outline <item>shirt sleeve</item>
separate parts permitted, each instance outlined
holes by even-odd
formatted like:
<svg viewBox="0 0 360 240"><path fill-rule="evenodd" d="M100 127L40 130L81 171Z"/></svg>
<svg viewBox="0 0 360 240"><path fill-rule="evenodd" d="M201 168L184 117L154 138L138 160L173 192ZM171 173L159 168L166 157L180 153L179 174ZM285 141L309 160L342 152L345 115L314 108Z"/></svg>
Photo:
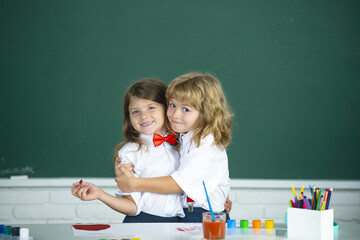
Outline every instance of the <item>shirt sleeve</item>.
<svg viewBox="0 0 360 240"><path fill-rule="evenodd" d="M133 143L128 143L130 144L126 144L118 153L118 155L121 159L121 163L132 163L135 170L139 157L140 151L137 151L138 147L138 145ZM138 192L124 193L119 189L116 193L118 195L130 195L133 199L137 207L137 211L135 215L138 215L142 210L141 202L142 192ZM134 176L136 177L140 177L138 173L135 173Z"/></svg>
<svg viewBox="0 0 360 240"><path fill-rule="evenodd" d="M137 163L136 151L133 151L132 149L132 145L128 144L126 144L119 150L118 155L121 159L121 164L130 163L132 163L135 169L136 161ZM124 193L119 189L118 189L115 194L117 196L127 195L131 195L131 193ZM139 177L137 173L134 174L135 177Z"/></svg>
<svg viewBox="0 0 360 240"><path fill-rule="evenodd" d="M228 162L226 152L225 150L221 150L211 143L204 140L199 147L191 150L186 157L181 159L181 163L178 171L174 172L171 176L188 196L194 200L200 203L207 201L205 192L202 181L204 181L209 195L220 185L223 180L228 181Z"/></svg>

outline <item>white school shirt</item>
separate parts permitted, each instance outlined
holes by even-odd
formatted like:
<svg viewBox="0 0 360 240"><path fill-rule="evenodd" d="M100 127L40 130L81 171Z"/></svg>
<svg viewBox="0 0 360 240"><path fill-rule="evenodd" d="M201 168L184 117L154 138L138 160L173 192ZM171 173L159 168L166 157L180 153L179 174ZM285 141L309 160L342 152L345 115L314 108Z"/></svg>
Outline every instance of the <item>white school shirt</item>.
<svg viewBox="0 0 360 240"><path fill-rule="evenodd" d="M173 146L167 142L163 142L160 146L155 147L153 141L153 134L149 135L141 134L141 137L148 147L144 146L138 151L139 144L135 143L128 143L123 146L118 153L118 155L122 160L123 163L130 162L134 165L135 177L148 178L155 177L168 176L179 168L179 154ZM159 194L147 192L132 192L130 194L133 198L137 206L137 210L136 215L142 212L163 217L172 217L176 216L185 217L181 202L181 194ZM121 195L121 191L117 191L116 195Z"/></svg>
<svg viewBox="0 0 360 240"><path fill-rule="evenodd" d="M212 211L219 212L224 210L224 204L230 192L230 183L227 154L225 149L220 149L215 145L213 136L211 134L200 140L200 146L196 147L195 143L190 141L194 132L187 132L189 133L179 135L181 144L180 151L180 166L178 170L171 174L171 176L177 183L185 193L182 200L183 204L183 207L188 207L186 195L195 201L193 206L203 208L209 210L209 208L205 192L202 181L204 180L212 208Z"/></svg>

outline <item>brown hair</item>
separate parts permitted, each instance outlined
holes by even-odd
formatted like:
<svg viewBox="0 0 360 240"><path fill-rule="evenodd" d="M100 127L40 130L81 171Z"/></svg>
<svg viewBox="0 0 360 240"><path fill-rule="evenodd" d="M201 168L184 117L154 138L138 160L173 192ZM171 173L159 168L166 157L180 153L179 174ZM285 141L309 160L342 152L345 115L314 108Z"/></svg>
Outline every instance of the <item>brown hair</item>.
<svg viewBox="0 0 360 240"><path fill-rule="evenodd" d="M117 156L118 152L126 143L131 142L138 143L140 150L143 144L139 132L136 131L131 122L129 112L129 108L130 102L132 97L135 97L144 99L159 103L164 105L164 115L166 126L167 131L169 132L170 126L166 116L166 112L167 106L166 102L165 93L167 88L165 84L161 81L156 79L149 78L145 78L137 81L130 85L126 91L123 98L123 135L126 140L117 144L114 150L114 160Z"/></svg>

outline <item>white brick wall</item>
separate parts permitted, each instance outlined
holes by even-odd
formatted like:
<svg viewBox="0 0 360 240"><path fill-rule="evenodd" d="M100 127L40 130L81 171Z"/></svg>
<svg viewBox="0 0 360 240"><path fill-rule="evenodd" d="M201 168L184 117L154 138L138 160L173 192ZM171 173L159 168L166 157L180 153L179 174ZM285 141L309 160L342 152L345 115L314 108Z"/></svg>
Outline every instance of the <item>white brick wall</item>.
<svg viewBox="0 0 360 240"><path fill-rule="evenodd" d="M71 187L71 183L77 181L77 179L32 179L28 180L0 180L0 224L41 223L121 223L125 216L111 209L99 201L94 201L84 202L72 196L70 191ZM310 183L322 187L334 187L332 206L335 216L335 220L340 221L360 222L360 181L304 181L298 180L290 182L289 180L232 180L231 193L230 197L233 202L232 210L230 214L233 219L273 219L277 222L283 222L285 212L288 206L288 202L293 196L290 187L292 182L298 189L303 183L306 187ZM116 190L116 186L113 179L87 179L103 188L107 192L113 194ZM305 187L305 195L308 191Z"/></svg>

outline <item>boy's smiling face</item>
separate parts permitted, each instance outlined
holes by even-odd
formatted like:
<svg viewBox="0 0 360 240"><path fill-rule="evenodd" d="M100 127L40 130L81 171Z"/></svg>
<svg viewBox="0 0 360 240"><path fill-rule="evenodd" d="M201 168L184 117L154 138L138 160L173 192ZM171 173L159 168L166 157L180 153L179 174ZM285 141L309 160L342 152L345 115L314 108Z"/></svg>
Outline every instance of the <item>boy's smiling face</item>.
<svg viewBox="0 0 360 240"><path fill-rule="evenodd" d="M198 110L191 106L183 102L178 101L174 99L169 99L168 104L167 116L171 124L172 129L176 132L181 133L185 133L194 130L197 126L198 121L200 114Z"/></svg>

